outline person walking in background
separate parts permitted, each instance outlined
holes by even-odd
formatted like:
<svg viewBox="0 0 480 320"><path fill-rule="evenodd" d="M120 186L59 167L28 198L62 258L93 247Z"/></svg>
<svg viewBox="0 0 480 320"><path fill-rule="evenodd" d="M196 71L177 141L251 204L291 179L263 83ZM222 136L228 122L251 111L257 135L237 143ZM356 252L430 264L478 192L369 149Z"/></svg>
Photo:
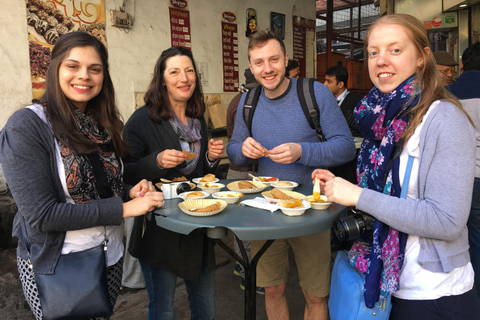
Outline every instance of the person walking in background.
<svg viewBox="0 0 480 320"><path fill-rule="evenodd" d="M26 299L36 319L44 319L34 274L54 274L60 256L89 249L103 243L106 234L108 241L107 278L110 301L113 307L118 295L122 273L123 237L122 222L123 218L142 215L161 206L163 202L163 194L154 191L153 184L142 179L134 188L124 185L122 178L122 162L120 157L126 155L126 148L121 138L122 124L115 102L115 94L109 72L106 48L98 39L84 32L72 32L61 36L52 50L51 62L47 72L45 93L31 105L16 112L11 116L0 135L0 159L8 184L18 208L13 227L13 236L18 238L17 256L18 270ZM30 247L29 255L24 238L28 240ZM27 235L21 231L24 223ZM29 256L34 270L29 266Z"/></svg>
<svg viewBox="0 0 480 320"><path fill-rule="evenodd" d="M239 93L232 99L227 109L227 117L226 121L227 125L227 136L229 140L231 139L233 132L238 104L243 94L247 92L258 84L258 83L248 67L244 72L245 80L245 84L242 84L239 89ZM252 160L246 167L236 167L230 162L227 175L227 179L241 180L250 179L249 174L255 174L255 165L257 162ZM234 274L241 277L240 289L245 290L245 272L242 266L239 262L236 262L234 269ZM249 259L251 258L251 242L248 240L243 240L242 242ZM241 252L236 240L234 238L234 251L241 257ZM260 294L264 294L264 288L258 286L255 291Z"/></svg>
<svg viewBox="0 0 480 320"><path fill-rule="evenodd" d="M454 82L455 68L459 64L455 60L453 56L449 53L445 51L438 51L433 53L435 59L440 73L442 78L443 84L445 86L452 84Z"/></svg>
<svg viewBox="0 0 480 320"><path fill-rule="evenodd" d="M125 125L124 134L125 141L129 147L131 157L125 168L125 181L134 182L144 178L156 183L162 178L172 180L176 177L185 176L188 180L215 172L224 149L223 142L207 138L207 126L204 118L205 106L201 85L194 59L191 51L180 47L172 47L162 52L155 66L153 76L144 99L145 105L134 112ZM156 225L155 219L140 217L135 220L130 240L129 252L139 260L143 273L149 298L149 320L160 319L165 320L174 319L174 310L173 306L177 277L183 278L187 289L192 319L212 320L215 316L215 271L214 242L207 238L205 229L197 229L188 235L184 235L164 229ZM194 159L187 160L187 154L182 149L195 155Z"/></svg>
<svg viewBox="0 0 480 320"><path fill-rule="evenodd" d="M292 78L298 79L300 76L300 72L299 65L298 61L293 59L289 59L288 62L286 69L286 76Z"/></svg>
<svg viewBox="0 0 480 320"><path fill-rule="evenodd" d="M311 184L309 177L315 166L327 167L339 165L352 159L355 154L355 145L345 120L332 95L325 86L317 82L314 83L315 98L319 108L319 119L326 141L321 142L315 130L310 127L301 106L296 89L297 79L285 77L286 67L288 63L288 56L283 41L271 31L264 30L256 33L250 37L248 48L249 67L258 82L262 87L255 113L252 120L251 135L243 117L236 117L235 126L232 137L227 147L227 151L230 161L237 166L245 166L253 159L258 159L258 174L262 176L274 176L282 180L290 180L302 184ZM329 293L330 275L330 229L315 234L293 238L275 240L259 260L257 267L257 285L265 288L265 303L268 318L278 320L289 319L289 311L285 292L288 274L288 260L289 248L293 249L299 273L300 283L306 300L304 319L328 319L327 297ZM256 254L266 241L252 241L252 255ZM245 95L240 100L237 113L243 114ZM268 151L268 156L265 156L264 146Z"/></svg>
<svg viewBox="0 0 480 320"><path fill-rule="evenodd" d="M333 66L326 71L324 85L328 87L337 100L339 106L346 120L353 137L363 137L363 134L358 131L358 127L353 116L353 111L363 97L354 92L349 91L346 86L347 86L348 76L349 76L348 71L344 66Z"/></svg>
<svg viewBox="0 0 480 320"><path fill-rule="evenodd" d="M474 285L474 274L469 255L467 223L472 195L475 151L474 129L471 120L461 105L441 84L441 78L429 46L427 34L422 22L412 16L404 14L394 14L381 17L370 27L364 40L370 78L375 86L354 111L360 129L365 135L358 157L358 186L333 175L328 170L316 169L311 177L321 179L329 202L355 207L376 218L373 228L373 242L369 243L357 241L349 254L352 264L367 266L364 297L367 307L373 307L375 302L392 294L392 307L389 320L419 319L426 320L449 319L477 319L479 311ZM408 162L412 164L409 186L402 186ZM399 198L402 187L408 188L406 198Z"/></svg>
<svg viewBox="0 0 480 320"><path fill-rule="evenodd" d="M471 207L469 219L467 224L469 233L471 260L475 274L475 285L480 303L480 89L480 41L466 48L463 53L460 65L460 70L461 74L456 82L445 88L457 97L475 124L476 132L476 148L475 177Z"/></svg>

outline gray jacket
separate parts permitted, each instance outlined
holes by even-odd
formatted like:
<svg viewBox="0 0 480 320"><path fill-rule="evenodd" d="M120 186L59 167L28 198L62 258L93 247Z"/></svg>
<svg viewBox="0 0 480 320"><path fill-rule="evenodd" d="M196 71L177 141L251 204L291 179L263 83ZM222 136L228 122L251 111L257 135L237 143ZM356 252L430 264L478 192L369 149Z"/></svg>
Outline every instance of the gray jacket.
<svg viewBox="0 0 480 320"><path fill-rule="evenodd" d="M420 157L418 183L418 195L416 200L407 200L390 196L368 189L363 189L357 204L357 208L371 214L383 222L400 231L420 237L421 250L418 261L424 269L434 272L448 272L458 267L466 265L470 259L469 255L468 234L466 224L469 216L474 178L475 160L475 142L474 129L465 116L456 106L442 101L432 112L426 120L425 124L420 136Z"/></svg>
<svg viewBox="0 0 480 320"><path fill-rule="evenodd" d="M66 230L76 230L105 225L121 225L123 217L123 207L121 198L116 197L79 204L70 204L65 202L64 190L57 172L56 152L53 134L47 124L42 120L31 110L24 108L14 113L0 133L0 158L7 181L18 208L13 227L13 236L19 238L17 255L23 259L27 259L27 254L24 242L20 223L25 219L27 236L30 243L31 258L37 274L53 274L63 246ZM129 195L129 189L125 188L125 197Z"/></svg>

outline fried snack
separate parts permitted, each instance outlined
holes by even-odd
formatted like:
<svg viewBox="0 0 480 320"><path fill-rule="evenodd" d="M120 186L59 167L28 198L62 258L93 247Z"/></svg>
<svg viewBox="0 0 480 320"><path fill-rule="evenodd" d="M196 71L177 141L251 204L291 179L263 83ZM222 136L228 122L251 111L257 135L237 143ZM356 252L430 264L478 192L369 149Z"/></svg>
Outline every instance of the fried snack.
<svg viewBox="0 0 480 320"><path fill-rule="evenodd" d="M184 176L180 176L182 177L175 177L172 181L172 182L176 182L187 181L186 177Z"/></svg>
<svg viewBox="0 0 480 320"><path fill-rule="evenodd" d="M271 190L270 193L274 199L287 200L292 200L296 199L290 196L289 196L283 192L278 189L275 188Z"/></svg>
<svg viewBox="0 0 480 320"><path fill-rule="evenodd" d="M204 193L199 191L193 191L195 192L191 192L186 195L186 197L199 197L204 196Z"/></svg>
<svg viewBox="0 0 480 320"><path fill-rule="evenodd" d="M196 154L188 152L188 151L185 150L181 151L187 155L187 160L193 160L196 156Z"/></svg>
<svg viewBox="0 0 480 320"><path fill-rule="evenodd" d="M238 188L241 189L252 189L257 188L254 184L248 181L241 180L243 181L238 181Z"/></svg>
<svg viewBox="0 0 480 320"><path fill-rule="evenodd" d="M264 148L264 156L267 157L268 157L268 151L264 146L263 150Z"/></svg>
<svg viewBox="0 0 480 320"><path fill-rule="evenodd" d="M210 174L210 173L206 175L201 179L198 181L202 182L212 182L216 180L216 178L214 174Z"/></svg>
<svg viewBox="0 0 480 320"><path fill-rule="evenodd" d="M282 207L289 208L296 208L303 207L302 200L298 199L293 199L289 200L285 200L280 202L280 204Z"/></svg>
<svg viewBox="0 0 480 320"><path fill-rule="evenodd" d="M215 203L206 207L202 208L190 209L191 212L212 212L220 209L221 207L221 203L219 202L215 202Z"/></svg>
<svg viewBox="0 0 480 320"><path fill-rule="evenodd" d="M287 181L280 181L278 182L277 182L276 186L283 187L289 186L293 186L293 184L291 182Z"/></svg>

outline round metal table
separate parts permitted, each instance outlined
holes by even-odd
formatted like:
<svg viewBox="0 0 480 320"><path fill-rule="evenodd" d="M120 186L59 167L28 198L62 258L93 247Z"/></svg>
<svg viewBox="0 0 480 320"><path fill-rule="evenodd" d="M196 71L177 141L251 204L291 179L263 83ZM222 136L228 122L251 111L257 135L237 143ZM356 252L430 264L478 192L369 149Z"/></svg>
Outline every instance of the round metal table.
<svg viewBox="0 0 480 320"><path fill-rule="evenodd" d="M239 205L242 200L263 196L259 193L254 194L246 194L235 204L230 204L220 213L212 216L204 217L198 217L187 215L179 209L178 204L184 200L178 198L165 200L163 207L154 211L157 225L168 230L184 234L188 234L197 228L206 228L208 237L212 239L241 264L245 270L245 319L256 319L256 265L261 256L276 239L288 238L311 234L330 229L337 218L341 216L345 207L334 203L326 210L318 210L308 209L302 216L287 216L279 210L273 212L252 207ZM262 248L249 262L241 240L268 240ZM228 229L233 232L242 254L242 258L220 239L227 236ZM298 187L293 190L307 196L312 194L312 186L308 187ZM235 180L220 180L219 182L226 185ZM228 190L225 186L224 190Z"/></svg>

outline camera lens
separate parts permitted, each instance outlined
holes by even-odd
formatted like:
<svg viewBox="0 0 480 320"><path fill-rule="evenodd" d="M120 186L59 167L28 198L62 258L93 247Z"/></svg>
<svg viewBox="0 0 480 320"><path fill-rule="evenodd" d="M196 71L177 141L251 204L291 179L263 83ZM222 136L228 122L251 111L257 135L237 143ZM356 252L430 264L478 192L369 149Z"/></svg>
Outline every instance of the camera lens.
<svg viewBox="0 0 480 320"><path fill-rule="evenodd" d="M333 226L335 234L339 240L344 241L352 240L367 235L367 233L371 231L373 227L373 219L368 215L355 214L335 220Z"/></svg>
<svg viewBox="0 0 480 320"><path fill-rule="evenodd" d="M177 195L182 194L180 193L191 191L191 187L189 183L186 183L185 182L178 184L178 185L176 189Z"/></svg>

